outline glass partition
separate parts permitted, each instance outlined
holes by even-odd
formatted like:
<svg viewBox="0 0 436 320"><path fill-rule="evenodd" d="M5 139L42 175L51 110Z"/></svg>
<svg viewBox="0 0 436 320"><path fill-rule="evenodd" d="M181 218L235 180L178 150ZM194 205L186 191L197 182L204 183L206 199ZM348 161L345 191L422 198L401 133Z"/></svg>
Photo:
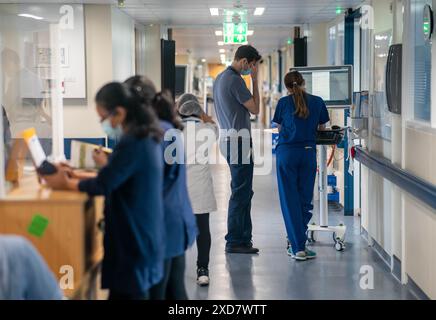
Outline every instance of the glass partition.
<svg viewBox="0 0 436 320"><path fill-rule="evenodd" d="M1 71L0 92L3 117L3 140L5 144L5 150L3 158L5 161L4 168L12 161L17 161L13 147L21 138L21 133L28 128L35 128L47 157L54 159L61 159L63 154L63 83L61 75L61 64L66 62L65 51L61 50L60 37L60 24L62 17L59 7L44 7L40 5L10 4L0 4L0 37ZM51 14L56 9L57 15ZM27 163L31 165L29 158Z"/></svg>

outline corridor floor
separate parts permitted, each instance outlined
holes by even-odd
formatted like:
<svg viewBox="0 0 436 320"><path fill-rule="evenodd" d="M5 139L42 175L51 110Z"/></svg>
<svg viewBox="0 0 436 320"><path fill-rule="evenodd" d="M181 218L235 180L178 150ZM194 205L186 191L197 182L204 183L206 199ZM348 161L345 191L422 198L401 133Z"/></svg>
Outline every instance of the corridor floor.
<svg viewBox="0 0 436 320"><path fill-rule="evenodd" d="M381 259L367 244L360 234L360 219L356 217L344 217L341 212L330 212L330 219L332 223L344 222L348 227L346 237L347 247L345 252L337 252L334 248L331 234L317 234L317 243L311 248L319 254L317 259L305 262L296 262L286 255L286 237L279 204L275 170L268 176L255 176L254 183L255 194L252 205L253 233L254 245L260 249L260 254L255 256L245 255L229 255L224 252L226 230L227 204L230 193L230 180L228 168L224 165L215 165L213 169L214 181L219 211L211 214L212 245L210 267L211 282L209 287L200 288L196 284L196 245L187 253L186 285L190 299L202 299L222 300L226 299L243 300L334 299L411 299L415 298L392 275ZM364 267L367 271L368 266L374 270L374 289L363 290L360 285L362 276L360 268Z"/></svg>

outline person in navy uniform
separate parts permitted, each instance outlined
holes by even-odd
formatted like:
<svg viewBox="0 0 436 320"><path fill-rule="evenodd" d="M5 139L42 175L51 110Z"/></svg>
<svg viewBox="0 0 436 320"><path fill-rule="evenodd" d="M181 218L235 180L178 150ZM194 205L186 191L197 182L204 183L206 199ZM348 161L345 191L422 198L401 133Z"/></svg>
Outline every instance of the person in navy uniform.
<svg viewBox="0 0 436 320"><path fill-rule="evenodd" d="M162 135L156 115L149 109L143 107L138 96L124 84L114 82L106 85L97 93L96 99L97 109L103 129L109 138L119 141L105 166L101 169L96 178L79 180L66 168L59 166L57 174L43 177L49 186L55 189L74 190L85 192L92 196L105 195L105 206L104 255L102 267L102 288L109 289L109 300L148 300L150 288L160 282L164 275L165 241L164 207L163 202L163 162L160 142Z"/></svg>
<svg viewBox="0 0 436 320"><path fill-rule="evenodd" d="M301 74L297 71L291 71L285 77L284 81L290 95L279 100L273 120L279 127L279 139L276 151L278 187L282 212L288 237L288 255L299 261L316 258L316 253L306 248L308 223L311 219L313 207L312 203L314 186L317 168L316 151L316 140L317 130L325 130L325 124L330 121L328 112L324 101L319 97L306 93L304 88L305 82Z"/></svg>
<svg viewBox="0 0 436 320"><path fill-rule="evenodd" d="M164 139L161 144L161 152L164 156L164 184L163 188L166 241L164 276L161 282L150 289L150 299L155 300L188 300L185 285L185 252L195 241L197 234L197 227L188 192L187 183L183 135L183 125L175 107L175 104L170 93L157 93L153 82L144 76L134 76L124 82L142 97L142 104L155 112L160 120L160 126L164 133L170 133L172 140ZM170 145L175 145L178 151L171 160L165 159L165 152Z"/></svg>

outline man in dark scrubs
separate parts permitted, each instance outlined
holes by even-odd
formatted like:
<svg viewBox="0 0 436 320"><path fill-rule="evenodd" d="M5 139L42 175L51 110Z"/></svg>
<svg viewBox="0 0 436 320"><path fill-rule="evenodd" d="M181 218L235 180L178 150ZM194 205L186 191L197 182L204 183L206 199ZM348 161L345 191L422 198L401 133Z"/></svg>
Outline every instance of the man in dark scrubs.
<svg viewBox="0 0 436 320"><path fill-rule="evenodd" d="M215 110L221 130L220 137L220 148L228 163L232 179L231 184L232 194L229 201L228 216L228 232L226 236L226 253L256 254L260 251L252 245L251 201L254 194L252 188L254 166L251 149L252 145L250 114L258 115L260 102L258 83L258 64L262 57L253 46L245 45L238 48L232 65L219 75L214 84L214 94ZM241 75L251 75L253 86L253 93L251 93Z"/></svg>

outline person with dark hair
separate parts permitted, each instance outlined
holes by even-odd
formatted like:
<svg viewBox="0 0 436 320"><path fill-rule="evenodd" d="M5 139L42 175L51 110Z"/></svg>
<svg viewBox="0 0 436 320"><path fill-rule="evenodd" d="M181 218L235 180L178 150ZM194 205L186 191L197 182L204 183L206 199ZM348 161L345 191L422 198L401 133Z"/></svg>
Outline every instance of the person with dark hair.
<svg viewBox="0 0 436 320"><path fill-rule="evenodd" d="M308 94L304 88L305 82L303 76L297 71L291 71L285 77L284 81L290 95L279 100L273 120L278 126L280 131L278 144L276 150L278 187L282 212L286 228L288 239L287 254L298 261L316 258L316 253L306 248L308 223L311 221L313 208L312 201L317 168L316 151L316 140L317 130L325 130L325 124L330 121L325 102L319 97Z"/></svg>
<svg viewBox="0 0 436 320"><path fill-rule="evenodd" d="M188 298L185 287L185 251L194 243L197 233L196 223L188 193L186 179L186 168L184 160L183 134L181 130L183 126L177 113L171 96L165 93L157 93L154 85L147 77L136 76L126 79L125 83L142 98L142 103L145 108L154 110L160 119L161 129L166 133L171 133L171 140L163 139L161 153L165 154L170 145L176 145L177 152L175 161L165 161L163 170L164 178L163 194L166 235L165 269L162 281L150 289L150 298L154 300L187 300Z"/></svg>
<svg viewBox="0 0 436 320"><path fill-rule="evenodd" d="M219 75L215 81L213 89L214 93L215 110L221 130L220 139L220 148L228 163L231 175L231 185L232 193L229 201L228 214L228 232L226 236L226 253L257 254L259 250L253 247L252 238L251 203L253 195L253 181L254 165L251 150L252 146L250 113L254 115L259 114L260 102L258 83L258 64L261 58L257 50L252 46L246 45L237 49L232 65ZM241 75L251 75L253 90L252 95Z"/></svg>
<svg viewBox="0 0 436 320"><path fill-rule="evenodd" d="M100 117L103 129L108 136L119 141L110 157L106 166L101 169L96 178L79 181L66 167L58 166L58 174L43 177L49 186L55 189L83 191L92 196L105 195L105 210L104 256L102 267L102 288L109 289L109 300L137 300L148 299L150 288L161 281L163 274L165 247L165 231L162 190L163 186L163 163L160 142L162 134L155 114L149 109L143 107L139 97L124 84L113 82L102 87L96 96L97 112Z"/></svg>
<svg viewBox="0 0 436 320"><path fill-rule="evenodd" d="M209 152L218 138L219 130L212 118L205 113L196 96L186 93L181 96L177 102L177 108L185 126L184 132L185 142L191 144L192 148L185 147L187 163L187 179L189 195L195 215L199 232L196 240L197 246L197 284L200 286L208 286L210 281L209 274L209 260L211 245L211 237L209 223L211 212L217 211L217 205L214 188L212 175L209 163ZM197 136L204 137L197 140Z"/></svg>

